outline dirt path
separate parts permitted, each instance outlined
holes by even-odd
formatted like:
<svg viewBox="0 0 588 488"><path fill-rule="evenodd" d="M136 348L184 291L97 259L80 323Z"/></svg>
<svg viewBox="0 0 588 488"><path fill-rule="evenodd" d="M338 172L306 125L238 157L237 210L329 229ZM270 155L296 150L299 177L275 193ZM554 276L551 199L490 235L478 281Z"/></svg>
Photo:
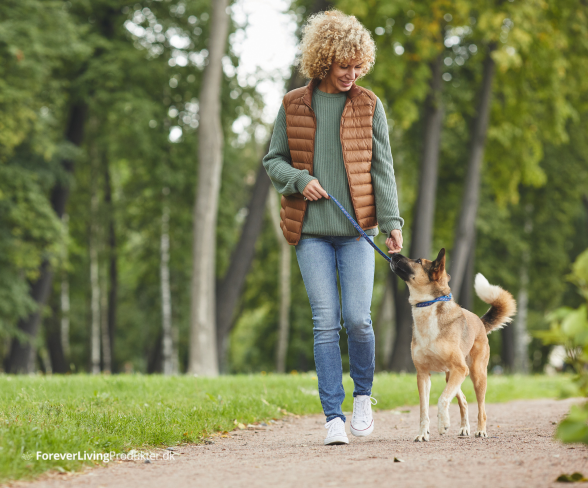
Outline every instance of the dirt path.
<svg viewBox="0 0 588 488"><path fill-rule="evenodd" d="M441 436L432 429L430 443L413 443L418 427L418 407L376 412L374 433L366 439L350 436L349 446L322 446L325 433L323 416L290 417L265 427L236 431L224 438L214 437L214 444L179 447L174 460L156 460L149 464L139 461L114 462L106 468L89 470L82 474L50 475L34 483L17 485L34 488L57 487L155 487L248 487L353 486L442 487L468 486L500 488L563 486L553 481L561 474L580 471L588 475L588 448L581 446L565 446L553 440L554 424L566 414L574 400L539 400L487 405L489 439L457 438L459 413L457 405L451 404L451 426L449 435ZM476 426L477 407L470 404L470 424ZM436 408L431 408L432 428L436 423ZM394 462L395 456L405 462Z"/></svg>

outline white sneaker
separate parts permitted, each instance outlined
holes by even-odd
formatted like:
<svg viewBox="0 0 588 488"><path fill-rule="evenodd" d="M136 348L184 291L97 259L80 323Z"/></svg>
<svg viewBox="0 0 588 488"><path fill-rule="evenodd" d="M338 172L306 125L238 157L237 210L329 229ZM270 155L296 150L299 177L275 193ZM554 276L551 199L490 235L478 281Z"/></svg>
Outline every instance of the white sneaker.
<svg viewBox="0 0 588 488"><path fill-rule="evenodd" d="M349 442L345 429L345 425L343 421L340 417L336 417L336 418L332 420L325 424L325 426L328 430L327 436L324 441L324 445L348 444Z"/></svg>
<svg viewBox="0 0 588 488"><path fill-rule="evenodd" d="M353 413L351 421L351 433L355 436L368 436L373 432L374 424L372 413L371 406L377 404L377 401L372 397L365 395L359 395L354 398L354 404Z"/></svg>

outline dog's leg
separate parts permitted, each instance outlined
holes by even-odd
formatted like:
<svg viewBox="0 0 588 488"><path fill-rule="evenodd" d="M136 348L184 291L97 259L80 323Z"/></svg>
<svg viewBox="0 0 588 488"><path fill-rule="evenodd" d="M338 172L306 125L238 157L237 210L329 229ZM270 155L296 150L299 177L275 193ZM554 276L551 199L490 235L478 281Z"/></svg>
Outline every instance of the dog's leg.
<svg viewBox="0 0 588 488"><path fill-rule="evenodd" d="M461 423L459 436L470 436L470 427L468 417L468 408L466 398L460 388L457 393L457 398L460 409L461 419Z"/></svg>
<svg viewBox="0 0 588 488"><path fill-rule="evenodd" d="M449 410L449 405L460 389L460 387L468 373L468 367L464 364L458 364L453 366L453 367L446 377L447 384L443 392L438 401L438 423L439 433L442 435L446 433L450 425Z"/></svg>
<svg viewBox="0 0 588 488"><path fill-rule="evenodd" d="M470 429L468 415L468 410L466 398L460 388L457 392L456 396L457 398L460 410L461 420L460 432L458 436L470 436ZM446 384L449 380L449 371L446 374Z"/></svg>
<svg viewBox="0 0 588 488"><path fill-rule="evenodd" d="M478 404L478 419L477 430L475 434L476 437L487 437L486 428L486 422L487 418L485 410L485 396L487 385L487 367L489 355L489 348L488 344L480 345L478 348L476 344L470 353L472 359L471 376Z"/></svg>
<svg viewBox="0 0 588 488"><path fill-rule="evenodd" d="M417 372L417 384L419 392L420 406L420 420L419 435L415 438L415 442L429 441L429 404L431 380L429 372Z"/></svg>

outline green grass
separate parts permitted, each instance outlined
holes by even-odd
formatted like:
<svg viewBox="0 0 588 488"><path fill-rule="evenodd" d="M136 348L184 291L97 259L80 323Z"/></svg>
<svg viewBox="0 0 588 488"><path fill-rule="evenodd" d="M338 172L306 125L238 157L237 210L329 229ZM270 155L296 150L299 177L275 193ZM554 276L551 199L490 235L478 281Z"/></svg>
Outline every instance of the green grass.
<svg viewBox="0 0 588 488"><path fill-rule="evenodd" d="M235 420L244 424L282 417L284 410L296 414L321 413L321 406L318 398L316 377L310 374L294 375L271 375L227 376L214 379L203 378L130 375L102 376L0 376L0 482L22 478L33 478L48 470L75 470L93 461L65 460L36 460L36 452L54 453L101 452L126 452L132 448L144 449L201 441L211 433L235 429ZM568 376L495 376L489 378L487 402L502 402L516 399L553 398L573 394L572 378ZM373 394L378 400L377 408L384 409L419 404L415 376L381 373L375 377ZM431 401L435 403L444 386L444 375L433 375ZM352 409L352 381L346 377L345 384L347 397L343 406L344 412ZM471 381L466 379L463 390L471 404L475 402ZM27 454L34 456L27 461Z"/></svg>

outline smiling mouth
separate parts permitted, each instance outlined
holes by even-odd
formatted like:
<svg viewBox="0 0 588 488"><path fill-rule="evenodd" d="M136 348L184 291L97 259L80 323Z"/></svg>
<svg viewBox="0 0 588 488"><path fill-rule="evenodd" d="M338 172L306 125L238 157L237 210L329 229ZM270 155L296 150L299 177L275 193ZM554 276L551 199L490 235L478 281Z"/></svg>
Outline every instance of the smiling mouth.
<svg viewBox="0 0 588 488"><path fill-rule="evenodd" d="M342 85L346 86L350 86L352 83L352 81L348 81L338 80L340 81Z"/></svg>

